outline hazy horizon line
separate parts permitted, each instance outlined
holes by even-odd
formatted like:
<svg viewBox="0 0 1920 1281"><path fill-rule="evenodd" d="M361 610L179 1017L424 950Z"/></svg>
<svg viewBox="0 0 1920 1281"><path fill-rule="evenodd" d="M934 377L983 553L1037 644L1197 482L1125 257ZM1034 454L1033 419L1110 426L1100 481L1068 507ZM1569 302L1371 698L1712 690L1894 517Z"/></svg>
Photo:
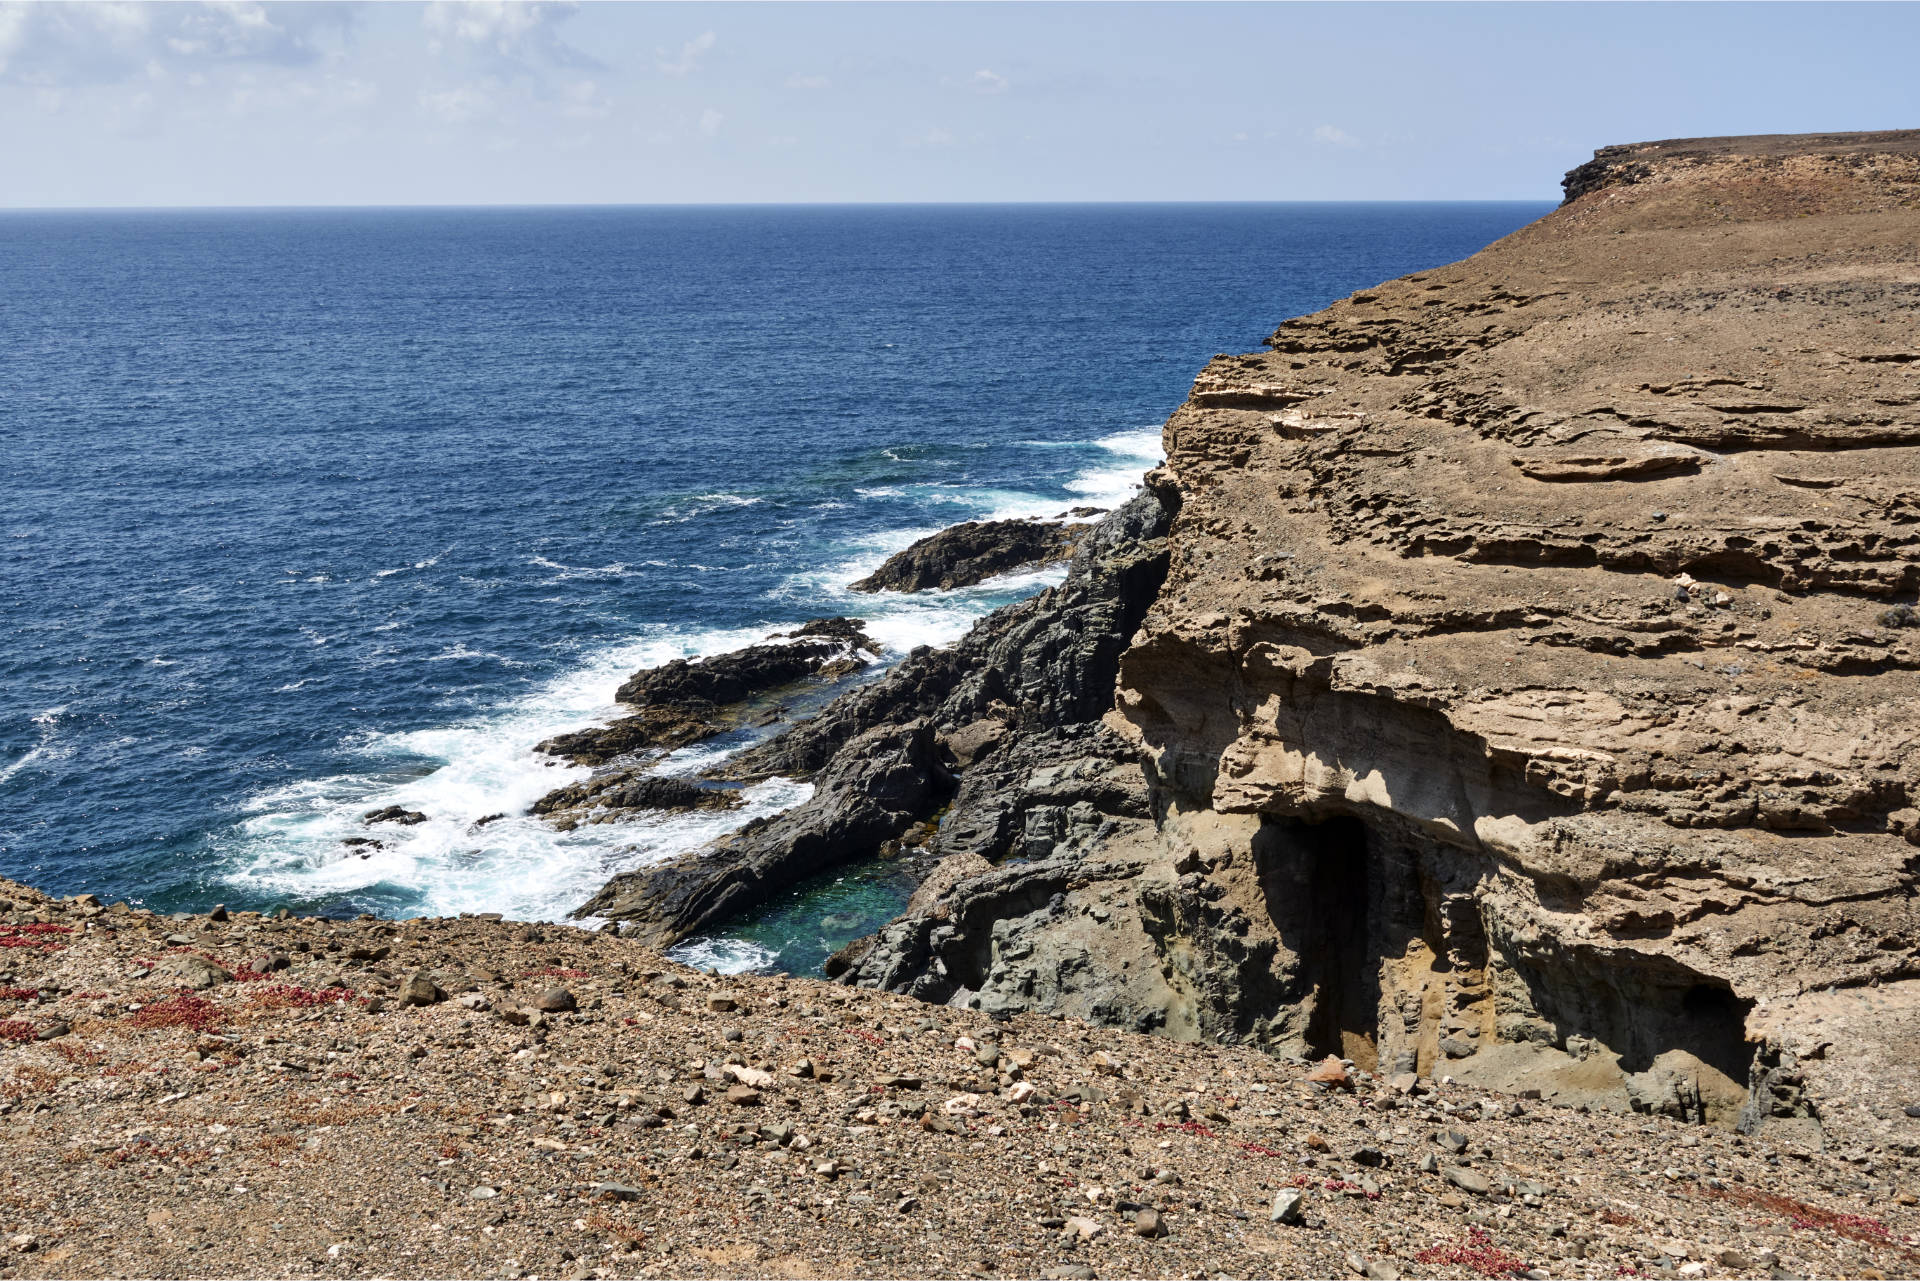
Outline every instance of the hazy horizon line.
<svg viewBox="0 0 1920 1281"><path fill-rule="evenodd" d="M1467 198L1329 199L1099 200L857 201L722 201L346 204L114 205L0 205L0 214L83 213L348 212L578 210L980 208L1028 207L1032 208L1282 206L1411 205L1507 205L1560 204L1559 198Z"/></svg>

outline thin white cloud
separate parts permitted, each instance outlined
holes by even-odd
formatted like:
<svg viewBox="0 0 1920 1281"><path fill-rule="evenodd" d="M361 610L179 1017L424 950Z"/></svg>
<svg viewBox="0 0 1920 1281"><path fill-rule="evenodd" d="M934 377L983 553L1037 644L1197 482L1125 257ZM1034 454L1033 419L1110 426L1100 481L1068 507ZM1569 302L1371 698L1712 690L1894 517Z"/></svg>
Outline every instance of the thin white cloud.
<svg viewBox="0 0 1920 1281"><path fill-rule="evenodd" d="M546 13L540 3L513 3L506 0L433 0L422 12L422 24L433 40L478 46L502 53L512 53L520 43L541 24ZM435 52L441 52L445 45L434 45Z"/></svg>
<svg viewBox="0 0 1920 1281"><path fill-rule="evenodd" d="M1313 141L1317 144L1349 148L1362 146L1360 140L1339 127L1328 124L1321 124L1314 129L1311 136Z"/></svg>
<svg viewBox="0 0 1920 1281"><path fill-rule="evenodd" d="M677 57L670 57L667 50L658 50L658 69L668 75L679 77L688 76L697 69L699 59L717 44L716 32L709 30L683 44Z"/></svg>
<svg viewBox="0 0 1920 1281"><path fill-rule="evenodd" d="M565 86L558 95L559 107L562 115L575 119L603 119L611 113L611 102L593 80L581 80Z"/></svg>
<svg viewBox="0 0 1920 1281"><path fill-rule="evenodd" d="M156 77L156 70L185 70L199 66L261 64L286 67L310 67L344 44L358 17L350 5L264 5L246 0L226 0L212 3L146 4L116 3L82 4L0 3L0 79L67 88Z"/></svg>
<svg viewBox="0 0 1920 1281"><path fill-rule="evenodd" d="M968 82L976 92L984 94L994 94L1005 92L1009 86L1009 80L989 69L982 69L975 72Z"/></svg>
<svg viewBox="0 0 1920 1281"><path fill-rule="evenodd" d="M784 86L790 89L805 90L823 90L831 87L831 80L826 75L806 75L795 73L787 78Z"/></svg>
<svg viewBox="0 0 1920 1281"><path fill-rule="evenodd" d="M911 148L943 147L953 145L956 140L954 135L946 129L935 127L920 133L907 136L903 139L904 145Z"/></svg>
<svg viewBox="0 0 1920 1281"><path fill-rule="evenodd" d="M466 84L443 90L421 90L417 99L422 110L443 123L454 125L464 125L489 117L493 114L492 96L486 88L475 84Z"/></svg>
<svg viewBox="0 0 1920 1281"><path fill-rule="evenodd" d="M10 5L0 6L0 75L4 75L12 59L26 39L27 13L24 5Z"/></svg>
<svg viewBox="0 0 1920 1281"><path fill-rule="evenodd" d="M580 68L599 68L599 62L565 41L561 27L577 13L579 5L561 0L432 0L422 12L422 25L428 34L428 50L434 54L482 60L497 70L525 70L539 65Z"/></svg>
<svg viewBox="0 0 1920 1281"><path fill-rule="evenodd" d="M698 127L701 134L709 138L717 136L726 118L724 114L713 108L708 108L702 112L699 118Z"/></svg>

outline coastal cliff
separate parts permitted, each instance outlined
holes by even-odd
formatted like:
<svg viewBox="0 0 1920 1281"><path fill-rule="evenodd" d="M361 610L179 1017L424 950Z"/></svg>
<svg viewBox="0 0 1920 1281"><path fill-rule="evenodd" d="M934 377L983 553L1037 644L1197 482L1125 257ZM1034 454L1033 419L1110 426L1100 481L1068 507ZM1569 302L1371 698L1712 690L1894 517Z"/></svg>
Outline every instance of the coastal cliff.
<svg viewBox="0 0 1920 1281"><path fill-rule="evenodd" d="M596 929L472 916L352 921L245 911L171 914L0 882L0 1105L11 1147L0 1276L1046 1276L1909 1276L1920 1261L1920 766L1915 750L1920 438L1920 133L1675 141L1606 150L1568 176L1565 206L1467 261L1384 284L1279 328L1261 353L1215 358L1165 428L1166 460L1130 503L1040 549L1073 552L1064 581L874 675L877 647L857 619L824 619L735 652L651 669L621 687L624 718L541 746L599 771L532 806L559 827L736 804L735 783L779 775L812 780L812 798L689 857L618 876L579 911ZM823 868L879 857L924 873L903 914L828 963L835 981L699 972L656 950L727 922ZM953 562L1008 564L972 532L904 554L895 590L959 580ZM654 772L673 747L783 725L702 779ZM390 805L366 823L412 825L426 816Z"/></svg>
<svg viewBox="0 0 1920 1281"><path fill-rule="evenodd" d="M1887 1100L1920 1095L1920 946L1914 593L1920 586L1920 133L1678 141L1604 150L1568 176L1563 207L1464 262L1388 282L1279 328L1261 353L1215 358L1165 428L1166 461L1141 497L1083 541L1064 586L988 618L953 651L925 651L732 765L735 776L812 775L819 787L809 805L750 827L716 851L620 878L588 906L664 946L825 865L916 843L935 868L902 917L834 960L840 980L994 1012L1053 1009L1112 1024L1540 1093L1563 1103L1645 1111L1813 1140L1837 1120L1868 1134L1913 1127Z"/></svg>

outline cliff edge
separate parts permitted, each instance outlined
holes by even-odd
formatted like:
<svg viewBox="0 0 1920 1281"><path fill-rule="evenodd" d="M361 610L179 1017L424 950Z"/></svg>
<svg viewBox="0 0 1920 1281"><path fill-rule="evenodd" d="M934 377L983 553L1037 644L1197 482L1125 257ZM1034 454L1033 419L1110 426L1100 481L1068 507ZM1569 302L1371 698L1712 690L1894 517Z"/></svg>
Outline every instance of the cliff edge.
<svg viewBox="0 0 1920 1281"><path fill-rule="evenodd" d="M664 945L827 863L915 843L935 867L904 916L834 960L841 981L997 1013L1044 1008L1132 1028L1524 1091L1562 1104L1655 1113L1818 1144L1839 1124L1863 1142L1920 1140L1901 1103L1920 1096L1920 956L1916 595L1920 558L1920 132L1667 142L1607 149L1569 175L1563 207L1465 261L1376 286L1277 330L1263 352L1214 359L1164 429L1167 460L1140 497L1089 535L1061 588L988 618L954 651L927 651L740 762L735 770L816 774L816 798L707 855L628 875L589 905ZM861 802L870 775L884 779L885 805Z"/></svg>
<svg viewBox="0 0 1920 1281"><path fill-rule="evenodd" d="M1277 330L1263 353L1215 359L1166 427L1167 470L1183 501L1169 534L1169 577L1123 662L1113 726L1145 750L1165 840L1189 844L1210 871L1177 906L1194 935L1235 938L1227 954L1203 946L1185 980L1205 1008L1215 963L1237 960L1241 990L1203 1010L1209 1028L1577 1096L1616 1086L1636 1106L1759 1127L1819 1126L1810 1072L1870 1130L1895 1124L1849 1074L1910 1085L1920 1033L1915 639L1920 559L1920 132L1699 140L1607 149L1569 175L1564 206L1466 261L1371 288Z"/></svg>

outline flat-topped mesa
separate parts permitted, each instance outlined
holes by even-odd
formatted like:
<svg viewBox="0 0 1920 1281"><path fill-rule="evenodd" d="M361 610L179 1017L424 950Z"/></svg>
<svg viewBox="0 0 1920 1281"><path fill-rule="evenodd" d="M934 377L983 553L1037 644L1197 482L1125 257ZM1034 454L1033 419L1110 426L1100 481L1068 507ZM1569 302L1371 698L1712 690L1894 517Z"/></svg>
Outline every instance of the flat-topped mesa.
<svg viewBox="0 0 1920 1281"><path fill-rule="evenodd" d="M1027 519L959 523L920 540L890 557L871 574L849 585L851 589L860 592L946 590L970 586L1016 570L1037 568L1067 560L1087 526Z"/></svg>
<svg viewBox="0 0 1920 1281"><path fill-rule="evenodd" d="M1673 173L1678 169L1719 163L1746 164L1809 156L1831 159L1882 156L1913 156L1920 153L1920 130L1784 135L1760 135L1678 139L1597 148L1592 159L1568 172L1562 182L1566 203L1608 186L1626 185Z"/></svg>

